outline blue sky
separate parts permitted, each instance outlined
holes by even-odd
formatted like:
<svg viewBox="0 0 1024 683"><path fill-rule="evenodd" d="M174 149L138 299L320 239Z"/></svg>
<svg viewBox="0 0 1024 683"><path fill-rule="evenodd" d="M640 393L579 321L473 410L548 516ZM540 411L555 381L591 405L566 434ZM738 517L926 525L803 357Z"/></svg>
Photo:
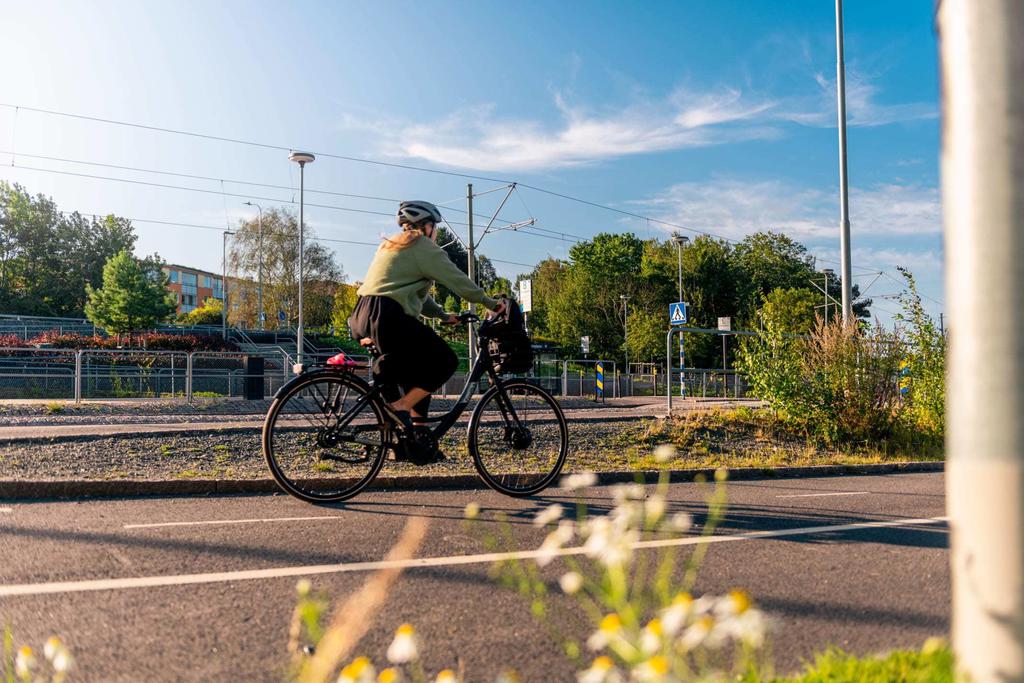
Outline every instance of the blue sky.
<svg viewBox="0 0 1024 683"><path fill-rule="evenodd" d="M806 244L826 268L839 259L833 3L829 0L768 1L440 3L67 2L0 0L1 102L337 154L513 180L735 239L762 228L782 231ZM170 261L219 271L221 235L189 224L222 228L252 214L236 194L255 195L264 207L293 201L298 173L285 152L0 107L0 177L53 196L62 208L176 223L136 223L140 252L157 252ZM917 274L929 309L937 315L943 301L941 214L938 186L938 81L932 0L856 1L845 3L852 239L856 282L868 287L877 271L904 265ZM665 236L671 228L521 188L501 213L507 220L537 219L537 234L502 232L487 236L481 248L510 277L548 255L564 257L570 242L554 233L585 237L606 230ZM391 198L425 198L463 209L467 179L321 157L307 169L306 189ZM374 242L393 225L387 216L310 206L306 221L320 237ZM351 281L360 279L374 250L371 246L330 243ZM307 193L307 203L391 213L393 202ZM204 193L52 173L40 168L202 189ZM104 167L95 163L205 176L209 181ZM892 295L897 284L883 275L867 294ZM502 194L496 191L477 200L478 212L493 211ZM886 322L896 304L879 298L875 311ZM239 180L282 186L265 188L235 184ZM475 180L476 190L493 189L498 183Z"/></svg>

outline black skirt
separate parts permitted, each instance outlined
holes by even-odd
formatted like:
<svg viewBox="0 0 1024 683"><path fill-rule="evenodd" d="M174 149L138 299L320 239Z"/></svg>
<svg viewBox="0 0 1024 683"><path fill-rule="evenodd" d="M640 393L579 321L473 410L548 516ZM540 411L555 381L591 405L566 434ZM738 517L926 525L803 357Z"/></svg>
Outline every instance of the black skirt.
<svg viewBox="0 0 1024 683"><path fill-rule="evenodd" d="M399 303L385 296L364 296L359 298L349 321L350 328L355 339L371 338L382 356L375 370L375 381L398 385L405 391L415 387L431 392L436 391L451 377L457 367L457 357L450 347L429 327L406 313ZM429 398L416 406L416 411L424 415L429 405ZM390 401L398 397L385 396Z"/></svg>

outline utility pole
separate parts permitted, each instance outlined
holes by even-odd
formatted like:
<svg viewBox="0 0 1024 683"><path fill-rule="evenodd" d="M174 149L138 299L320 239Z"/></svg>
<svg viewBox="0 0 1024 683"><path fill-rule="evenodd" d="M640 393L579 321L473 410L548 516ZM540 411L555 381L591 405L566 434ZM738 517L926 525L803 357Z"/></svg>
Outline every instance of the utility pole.
<svg viewBox="0 0 1024 683"><path fill-rule="evenodd" d="M952 640L957 665L964 677L977 682L1024 680L1024 420L1024 290L1018 285L1024 273L1024 169L1024 88L1024 4L1018 0L945 0L938 5L943 119L942 181L945 231L946 289L954 326L950 332L946 405L946 497L951 533L952 605Z"/></svg>
<svg viewBox="0 0 1024 683"><path fill-rule="evenodd" d="M470 182L467 186L468 233L467 252L467 276L476 284L475 252L473 210L473 186ZM469 362L472 363L476 357L476 340L475 329L473 325L468 325L468 348Z"/></svg>
<svg viewBox="0 0 1024 683"><path fill-rule="evenodd" d="M843 324L850 324L855 322L852 309L852 274L850 246L850 230L848 192L846 116L845 91L845 73L843 35L843 15L842 0L836 0L837 85L839 148L840 204L841 213L840 230L841 281L842 289L841 301Z"/></svg>

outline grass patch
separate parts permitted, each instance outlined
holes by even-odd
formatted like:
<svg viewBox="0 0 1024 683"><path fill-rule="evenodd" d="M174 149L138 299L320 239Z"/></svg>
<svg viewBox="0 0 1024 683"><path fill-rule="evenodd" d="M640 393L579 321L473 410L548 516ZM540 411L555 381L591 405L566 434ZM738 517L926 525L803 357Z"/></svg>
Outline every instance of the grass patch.
<svg viewBox="0 0 1024 683"><path fill-rule="evenodd" d="M847 442L837 446L827 447L811 435L776 419L769 410L738 408L730 410L692 412L664 420L647 420L625 428L579 453L581 465L595 469L730 468L765 468L824 465L855 465L915 460L942 460L944 456L942 438L916 433L900 433L891 438ZM679 453L676 459L664 464L654 462L653 447L668 443L675 445Z"/></svg>
<svg viewBox="0 0 1024 683"><path fill-rule="evenodd" d="M830 650L817 656L802 674L792 677L773 679L773 683L952 683L954 679L953 655L945 643L937 639L926 644L922 651L897 651L881 657L857 657L839 650ZM743 683L757 683L763 679L755 677L744 677Z"/></svg>
<svg viewBox="0 0 1024 683"><path fill-rule="evenodd" d="M50 415L59 414L63 412L65 408L65 404L61 402L49 402L45 404L44 409L45 413Z"/></svg>
<svg viewBox="0 0 1024 683"><path fill-rule="evenodd" d="M175 478L182 479L194 479L199 477L202 475L199 471L192 469L186 469L178 472L174 475Z"/></svg>

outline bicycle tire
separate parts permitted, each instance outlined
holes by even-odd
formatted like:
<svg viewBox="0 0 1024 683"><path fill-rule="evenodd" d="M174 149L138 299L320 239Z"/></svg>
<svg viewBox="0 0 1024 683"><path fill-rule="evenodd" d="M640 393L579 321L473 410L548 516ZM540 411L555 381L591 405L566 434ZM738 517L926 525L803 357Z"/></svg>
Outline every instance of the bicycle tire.
<svg viewBox="0 0 1024 683"><path fill-rule="evenodd" d="M538 493L554 483L563 468L568 452L568 425L563 412L555 399L544 389L523 379L512 379L491 387L482 397L471 417L467 433L468 447L479 475L488 487L511 497L527 497ZM499 403L502 387L516 409L520 430L525 426L526 434L516 433L516 427L510 425ZM541 435L540 426L544 427L543 431L545 452L524 458L526 449L534 445L536 438ZM539 422L532 422L528 414L532 408L543 408L545 413ZM501 424L493 417L484 422L489 410L496 411L501 417ZM544 471L523 471L527 469L539 469ZM551 440L557 436L557 445Z"/></svg>
<svg viewBox="0 0 1024 683"><path fill-rule="evenodd" d="M362 415L362 423L352 428L359 433L337 435L337 425L331 426L330 421L347 410L331 405L329 415L325 403L342 401L351 411L371 390L365 382L347 373L321 369L302 375L285 386L272 403L265 419L262 435L263 454L274 479L283 490L298 499L317 504L341 502L355 496L369 485L378 474L384 463L388 446L386 422L378 398L370 399L347 424L353 424ZM342 465L351 465L346 469L359 476L326 477L321 475L334 471ZM308 425L302 425L301 421L282 416L290 416L289 408L306 418ZM321 412L317 415L309 407L317 407ZM284 425L288 420L299 425Z"/></svg>

